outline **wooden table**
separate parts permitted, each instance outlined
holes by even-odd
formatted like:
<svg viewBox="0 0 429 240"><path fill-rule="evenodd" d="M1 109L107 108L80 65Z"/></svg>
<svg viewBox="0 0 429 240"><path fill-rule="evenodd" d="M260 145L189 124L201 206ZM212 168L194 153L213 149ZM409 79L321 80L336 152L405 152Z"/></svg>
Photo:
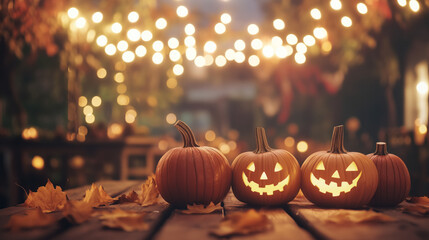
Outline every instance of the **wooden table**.
<svg viewBox="0 0 429 240"><path fill-rule="evenodd" d="M252 235L232 237L232 239L295 239L299 240L318 239L403 239L411 240L416 239L429 239L429 217L419 217L406 214L397 209L373 209L396 219L397 221L381 223L360 223L338 224L321 221L317 218L318 214L328 214L339 210L331 209L321 209L302 198L293 201L282 208L264 208L258 209L266 214L273 223L273 229L266 232ZM222 214L218 212L200 215L186 215L166 204L153 205L145 208L133 203L130 204L111 205L104 208L119 208L126 210L146 212L146 219L150 226L149 230L143 231L127 232L103 228L101 224L97 218L92 218L83 224L74 226L62 224L58 222L49 227L17 232L11 232L0 228L0 239L106 239L121 239L125 240L142 239L216 239L208 234L210 230L217 227L222 218ZM107 193L113 197L118 196L129 191L139 189L142 182L136 181L104 181L97 183L102 185ZM238 201L230 192L224 200L226 214L249 209L246 205ZM4 226L11 215L26 210L21 206L0 209L0 226ZM89 186L84 186L79 188L66 190L68 197L72 200L82 199L85 191ZM409 204L404 202L400 205ZM62 214L59 212L51 214Z"/></svg>

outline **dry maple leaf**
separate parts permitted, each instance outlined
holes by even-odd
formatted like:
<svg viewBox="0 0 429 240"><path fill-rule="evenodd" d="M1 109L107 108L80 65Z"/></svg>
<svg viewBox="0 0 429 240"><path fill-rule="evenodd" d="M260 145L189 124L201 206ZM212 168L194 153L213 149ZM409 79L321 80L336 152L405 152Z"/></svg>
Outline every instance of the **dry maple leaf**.
<svg viewBox="0 0 429 240"><path fill-rule="evenodd" d="M211 213L217 210L222 210L220 203L216 205L212 202L207 206L195 204L196 205L187 205L187 209L186 210L182 210L181 212L187 214L206 214Z"/></svg>
<svg viewBox="0 0 429 240"><path fill-rule="evenodd" d="M63 208L67 201L66 193L62 191L61 187L59 186L54 187L48 178L48 181L45 186L39 187L37 191L33 192L30 191L24 204L29 207L36 207L41 209L45 213L51 212L53 211L60 210Z"/></svg>
<svg viewBox="0 0 429 240"><path fill-rule="evenodd" d="M93 207L97 207L103 205L109 205L115 201L115 199L111 197L105 192L103 187L101 185L97 187L95 184L92 184L91 188L86 190L85 196L83 200L83 202L85 202L89 204L89 205Z"/></svg>
<svg viewBox="0 0 429 240"><path fill-rule="evenodd" d="M140 204L143 206L147 206L152 205L158 202L159 198L159 193L156 184L154 175L150 176L149 176L147 180L143 183L141 188L142 190L140 197Z"/></svg>
<svg viewBox="0 0 429 240"><path fill-rule="evenodd" d="M123 194L119 197L118 202L121 203L140 203L138 194L134 191L132 191L127 194Z"/></svg>
<svg viewBox="0 0 429 240"><path fill-rule="evenodd" d="M99 218L102 222L102 225L110 228L117 229L121 229L125 231L138 231L147 230L149 226L144 220L145 213L140 213L124 211L120 209L114 209L116 210L102 212Z"/></svg>
<svg viewBox="0 0 429 240"><path fill-rule="evenodd" d="M80 224L84 222L90 218L93 211L93 210L92 206L88 203L83 201L75 201L71 200L73 201L68 201L63 210L63 214L67 219L70 222L74 224Z"/></svg>
<svg viewBox="0 0 429 240"><path fill-rule="evenodd" d="M40 208L35 208L37 209L29 209L25 211L25 214L16 214L11 216L8 223L7 222L6 228L10 229L12 231L17 231L21 229L27 229L39 227L45 227L52 224L52 223L56 222L57 219L52 215L46 214L42 212Z"/></svg>
<svg viewBox="0 0 429 240"><path fill-rule="evenodd" d="M272 228L272 224L266 215L258 212L253 209L251 209L245 212L235 212L229 215L220 223L219 227L210 233L214 235L220 237L225 237L235 235L245 235L260 232L266 231Z"/></svg>
<svg viewBox="0 0 429 240"><path fill-rule="evenodd" d="M312 209L312 213L314 217L321 221L339 224L360 223L379 223L396 221L396 219L387 215L380 213L375 212L371 210L348 210L344 209L328 210L320 210Z"/></svg>

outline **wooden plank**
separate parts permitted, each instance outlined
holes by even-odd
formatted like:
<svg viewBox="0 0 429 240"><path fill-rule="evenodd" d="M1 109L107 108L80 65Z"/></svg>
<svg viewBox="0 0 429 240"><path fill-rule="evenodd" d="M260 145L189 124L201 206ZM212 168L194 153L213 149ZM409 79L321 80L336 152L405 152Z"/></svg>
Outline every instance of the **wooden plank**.
<svg viewBox="0 0 429 240"><path fill-rule="evenodd" d="M29 208L23 207L22 205L20 206L12 207L4 209L0 209L0 239L45 239L56 234L57 233L63 231L65 226L61 225L61 223L56 223L49 226L45 228L41 228L30 230L25 231L11 232L4 229L3 226L6 225L11 215L24 211ZM97 183L97 185L102 185L107 193L111 196L115 197L128 189L133 186L137 186L138 181L125 181L121 182L115 181L102 181ZM71 200L78 200L83 198L85 191L90 186L86 186L78 188L65 191ZM50 213L57 217L57 218L61 218L62 214L61 212Z"/></svg>
<svg viewBox="0 0 429 240"><path fill-rule="evenodd" d="M425 218L420 218L405 214L399 211L398 208L384 209L375 209L376 211L381 212L397 219L393 222L373 223L347 223L341 224L326 222L318 218L321 214L327 215L334 213L339 209L323 209L319 208L305 199L296 199L290 203L288 210L292 215L300 224L311 232L318 238L323 239L343 240L344 239L365 239L369 240L374 239L405 239L410 240L425 239L429 239L429 231L427 228L429 225L429 219Z"/></svg>

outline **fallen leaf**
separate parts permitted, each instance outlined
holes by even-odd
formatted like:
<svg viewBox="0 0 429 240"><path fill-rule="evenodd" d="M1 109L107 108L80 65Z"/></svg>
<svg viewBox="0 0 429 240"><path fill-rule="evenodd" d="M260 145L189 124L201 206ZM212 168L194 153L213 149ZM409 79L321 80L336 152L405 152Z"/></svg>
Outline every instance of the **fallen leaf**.
<svg viewBox="0 0 429 240"><path fill-rule="evenodd" d="M23 229L28 229L40 227L45 227L52 224L52 223L56 222L57 219L52 215L46 214L42 212L40 208L35 208L37 209L30 209L26 210L24 214L16 214L11 216L8 223L7 222L6 228L10 229L12 231L17 231Z"/></svg>
<svg viewBox="0 0 429 240"><path fill-rule="evenodd" d="M83 201L68 201L63 210L63 214L67 219L70 222L74 224L80 224L84 222L90 218L93 211L93 210L92 206L88 203Z"/></svg>
<svg viewBox="0 0 429 240"><path fill-rule="evenodd" d="M138 231L147 230L149 226L144 220L145 213L140 213L124 211L120 209L114 209L116 210L102 212L99 218L102 222L102 225L110 228L117 229L121 229L128 232L133 231Z"/></svg>
<svg viewBox="0 0 429 240"><path fill-rule="evenodd" d="M195 204L196 205L187 205L187 209L186 210L182 210L181 212L187 214L206 214L211 213L217 210L222 210L220 203L216 205L212 202L207 206Z"/></svg>
<svg viewBox="0 0 429 240"><path fill-rule="evenodd" d="M142 190L140 197L140 204L143 206L147 206L152 205L158 202L159 198L159 193L156 184L154 175L148 177L148 178L143 185L142 183L141 192Z"/></svg>
<svg viewBox="0 0 429 240"><path fill-rule="evenodd" d="M119 197L118 202L121 203L139 203L139 198L138 194L134 191L132 191L127 194L123 194Z"/></svg>
<svg viewBox="0 0 429 240"><path fill-rule="evenodd" d="M92 184L91 188L86 190L86 193L83 202L89 203L88 204L93 207L97 207L103 205L109 205L115 201L115 199L111 197L106 193L101 185L97 187L95 184Z"/></svg>
<svg viewBox="0 0 429 240"><path fill-rule="evenodd" d="M45 186L39 187L35 193L30 191L24 204L29 207L36 207L41 209L45 213L60 210L63 208L67 201L66 193L62 191L61 187L59 186L54 187L49 179Z"/></svg>
<svg viewBox="0 0 429 240"><path fill-rule="evenodd" d="M271 222L266 215L258 212L253 209L251 209L245 212L235 212L229 215L220 223L219 227L210 233L214 235L220 237L225 237L235 235L245 235L260 232L266 231L272 228Z"/></svg>
<svg viewBox="0 0 429 240"><path fill-rule="evenodd" d="M311 212L314 217L321 221L326 222L339 224L360 223L379 223L396 221L396 219L382 213L375 212L371 210L348 210L344 209L326 210L312 209Z"/></svg>
<svg viewBox="0 0 429 240"><path fill-rule="evenodd" d="M411 197L406 199L407 202L417 204L425 205L429 206L429 198L426 196L422 197Z"/></svg>
<svg viewBox="0 0 429 240"><path fill-rule="evenodd" d="M424 216L429 215L429 207L424 205L416 204L412 204L414 205L408 205L401 208L401 210L405 213L406 213L418 216Z"/></svg>

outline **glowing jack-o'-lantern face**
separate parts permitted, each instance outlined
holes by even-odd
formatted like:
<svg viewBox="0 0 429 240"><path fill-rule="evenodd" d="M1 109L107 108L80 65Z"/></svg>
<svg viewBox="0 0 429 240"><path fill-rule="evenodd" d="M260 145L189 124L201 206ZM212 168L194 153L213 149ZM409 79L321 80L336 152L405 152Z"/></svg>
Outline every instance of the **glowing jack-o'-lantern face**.
<svg viewBox="0 0 429 240"><path fill-rule="evenodd" d="M267 184L267 185L261 187L258 183L252 180L250 181L244 171L242 174L243 182L245 186L250 188L252 192L255 192L260 194L261 195L265 194L270 195L274 195L272 194L276 191L283 192L285 187L285 186L289 184L289 180L290 178L288 174L287 175L287 176L276 183ZM269 180L266 171L262 171L261 176L260 174L259 180L262 182ZM279 172L283 170L283 167L277 162L274 169L273 174ZM256 170L254 162L252 162L248 165L247 170L254 173Z"/></svg>

